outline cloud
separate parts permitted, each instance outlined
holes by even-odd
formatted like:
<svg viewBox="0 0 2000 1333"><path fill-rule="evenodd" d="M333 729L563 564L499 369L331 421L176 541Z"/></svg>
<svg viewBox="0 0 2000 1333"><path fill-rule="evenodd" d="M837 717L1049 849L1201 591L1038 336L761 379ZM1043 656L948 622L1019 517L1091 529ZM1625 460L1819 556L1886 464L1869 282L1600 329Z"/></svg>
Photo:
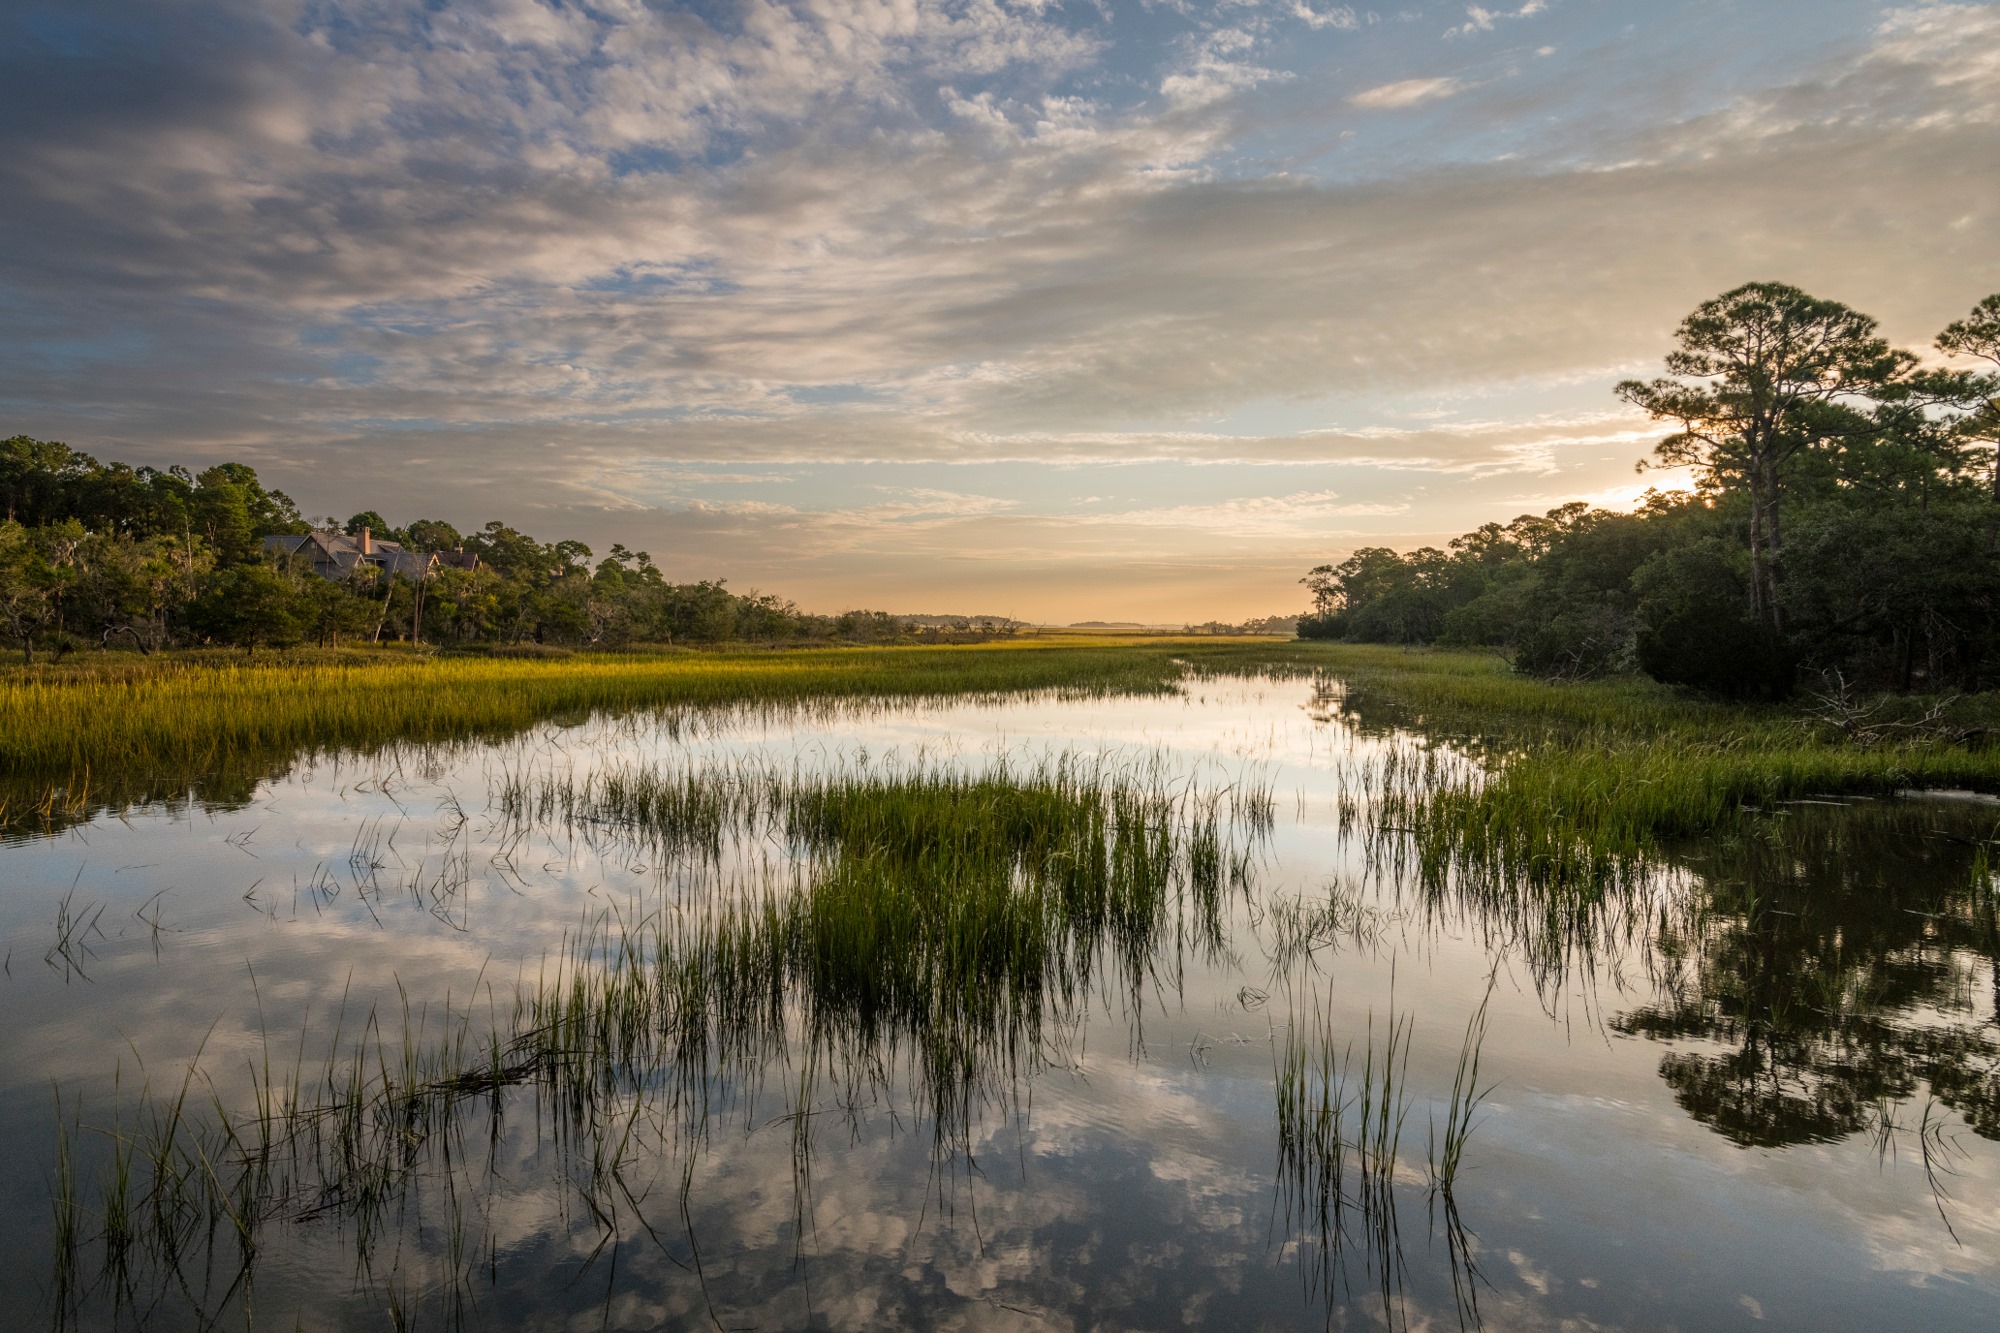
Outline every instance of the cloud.
<svg viewBox="0 0 2000 1333"><path fill-rule="evenodd" d="M879 487L884 491L903 498L888 503L864 508L856 512L855 517L862 522L896 521L923 518L956 517L1002 513L1020 507L1019 500L926 488L898 487Z"/></svg>
<svg viewBox="0 0 2000 1333"><path fill-rule="evenodd" d="M1547 11L1547 0L1528 0L1516 11L1493 11L1477 5L1467 7L1465 23L1446 30L1446 38L1459 38L1493 30L1500 21L1525 19Z"/></svg>
<svg viewBox="0 0 2000 1333"><path fill-rule="evenodd" d="M1295 0L1292 11L1293 15L1305 23L1309 28L1322 29L1328 28L1349 31L1359 28L1361 19L1351 7L1337 6L1323 10L1317 10L1303 0Z"/></svg>
<svg viewBox="0 0 2000 1333"><path fill-rule="evenodd" d="M706 16L666 6L383 1L288 7L227 0L205 8L199 43L158 11L102 2L1 19L0 214L0 398L18 428L142 463L244 457L319 511L384 475L431 512L604 515L605 524L665 514L703 480L658 468L809 463L1241 461L1375 471L1381 489L1341 503L1411 505L1411 526L1443 524L1446 501L1405 485L1470 488L1515 474L1562 482L1580 451L1623 455L1587 491L1625 481L1650 428L1574 408L1575 392L1655 365L1675 321L1699 299L1748 278L1783 278L1872 310L1900 341L1920 342L1999 281L2000 179L1969 167L2000 154L2000 11L1980 4L1903 8L1771 66L1783 75L1690 96L1672 61L1623 55L1584 6L1479 11L1493 20L1533 17L1600 62L1534 62L1531 77L1475 61L1443 71L1371 42L1394 34L1333 9L1191 13L1153 47L1118 46L1111 26L1049 6L756 3ZM1035 501L890 495L844 533L946 522L1020 528L1050 517L1060 480ZM1432 427L1382 428L1382 405L1492 392L1531 405ZM1333 43L1370 84L1354 92L1285 46ZM776 510L689 510L699 521L839 526ZM1293 422L1264 432L1217 425L1254 408ZM1287 480L1270 503L1301 505Z"/></svg>
<svg viewBox="0 0 2000 1333"><path fill-rule="evenodd" d="M1198 41L1189 44L1189 53L1178 70L1162 80L1159 90L1169 105L1182 110L1212 106L1239 92L1273 80L1281 80L1290 76L1257 64L1246 58L1259 45L1256 35L1241 28L1227 27L1205 32Z"/></svg>
<svg viewBox="0 0 2000 1333"><path fill-rule="evenodd" d="M1479 6L1471 6L1466 9L1467 19L1465 23L1447 31L1446 36L1451 37L1467 35L1476 32L1492 30L1497 19L1503 16Z"/></svg>
<svg viewBox="0 0 2000 1333"><path fill-rule="evenodd" d="M1288 536L1316 540L1322 539L1330 519L1391 516L1408 513L1411 507L1408 503L1342 503L1338 491L1318 491L1275 496L1253 496L1202 504L1189 504L1092 513L1076 521L1113 526L1174 529L1186 533L1220 533L1232 541Z"/></svg>
<svg viewBox="0 0 2000 1333"><path fill-rule="evenodd" d="M1944 164L1977 148L1995 105L1987 13L1922 11L1892 16L1859 62L1615 144L1585 162L1514 161L1351 186L1280 176L1220 176L1200 165L1226 147L1233 113L1212 99L1246 83L1250 35L1234 28L1191 47L1173 106L1122 112L1050 91L1030 98L944 86L940 104L979 146L917 124L852 138L843 126L806 126L731 162L619 172L635 101L622 87L494 110L513 53L633 47L691 59L714 86L648 130L668 142L709 143L715 125L793 109L817 87L863 88L890 106L891 53L964 73L1043 48L1057 65L1089 44L993 18L880 32L793 21L750 35L589 32L538 11L460 29L452 82L411 54L405 79L372 73L387 121L406 103L443 116L411 89L442 83L465 114L522 122L534 143L569 145L546 170L524 169L516 145L487 145L447 171L429 135L379 138L346 90L302 148L298 100L264 74L233 112L230 139L184 123L98 134L73 125L14 160L9 250L50 261L10 272L17 300L35 306L9 397L106 404L105 362L134 360L150 416L226 442L271 430L278 414L305 436L342 432L343 422L544 425L544 435L648 428L671 453L677 440L776 424L803 449L871 433L893 455L923 440L1154 412L1197 415L1243 399L1418 383L1439 373L1473 380L1626 361L1656 350L1663 322L1713 285L1771 265L1867 280L1885 228L1981 212L1993 191ZM1378 84L1348 99L1370 109L1477 99L1459 75ZM802 403L799 387L859 384L872 403ZM51 358L48 347L100 342L113 328L121 346ZM1939 241L1969 259L1983 252L1977 229ZM1797 246L1799 218L1817 218L1810 250ZM1855 199L1850 179L1895 185ZM771 66L797 76L762 86Z"/></svg>
<svg viewBox="0 0 2000 1333"><path fill-rule="evenodd" d="M1463 90L1463 85L1454 77L1433 77L1403 80L1358 92L1347 99L1351 105L1373 109L1402 108L1450 97Z"/></svg>

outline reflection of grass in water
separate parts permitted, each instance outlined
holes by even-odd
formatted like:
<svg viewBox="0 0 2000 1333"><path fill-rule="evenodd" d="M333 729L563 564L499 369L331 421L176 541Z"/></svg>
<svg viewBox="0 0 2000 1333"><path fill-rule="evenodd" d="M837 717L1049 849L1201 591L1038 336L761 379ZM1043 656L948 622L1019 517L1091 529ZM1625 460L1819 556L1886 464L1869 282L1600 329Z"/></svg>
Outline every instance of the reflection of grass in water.
<svg viewBox="0 0 2000 1333"><path fill-rule="evenodd" d="M1384 913L1352 887L1335 881L1322 897L1292 894L1274 896L1262 907L1262 924L1268 936L1267 955L1276 973L1282 978L1300 963L1316 963L1319 953L1336 947L1344 939L1356 947L1372 950L1379 946L1387 920Z"/></svg>
<svg viewBox="0 0 2000 1333"><path fill-rule="evenodd" d="M1261 792L1203 794L1170 786L1162 774L1119 776L1099 766L1063 761L1021 776L923 772L890 779L737 771L720 776L711 797L690 797L702 780L620 771L573 785L566 777L506 787L501 802L509 814L560 809L562 818L616 825L653 845L714 847L728 826L777 833L804 856L804 884L796 890L641 927L642 943L576 953L536 1021L568 1047L580 1036L621 1067L693 1067L687 1053L717 1041L729 1052L775 1041L795 1003L813 1046L855 1068L882 1068L907 1051L941 1135L969 1114L968 1098L994 1059L1008 1076L1041 1049L1046 1024L1071 1010L1107 954L1132 991L1150 978L1171 929L1174 956L1191 947L1210 952L1219 945L1221 894L1248 875L1248 857L1230 854L1222 827L1231 813L1254 834L1269 827L1269 802ZM680 1050L659 1050L660 1032L674 1033Z"/></svg>
<svg viewBox="0 0 2000 1333"><path fill-rule="evenodd" d="M1275 1054L1279 1197L1287 1232L1304 1246L1306 1279L1332 1299L1348 1278L1347 1261L1353 1246L1382 1302L1384 1322L1394 1328L1402 1311L1403 1266L1397 1194L1403 1135L1411 1104L1407 1073L1414 1017L1396 1014L1393 999L1381 1034L1370 1010L1358 1054L1354 1039L1337 1031L1330 1015L1321 1009L1295 1016ZM1433 1119L1427 1147L1428 1196L1441 1210L1454 1291L1462 1322L1477 1324L1477 1272L1456 1204L1455 1187L1478 1106L1492 1089L1479 1083L1479 1067L1486 1030L1487 1001L1483 1001L1467 1026L1441 1129Z"/></svg>
<svg viewBox="0 0 2000 1333"><path fill-rule="evenodd" d="M1402 1312L1403 1260L1396 1191L1402 1136L1410 1105L1407 1071L1413 1019L1396 1015L1392 1006L1380 1049L1372 1011L1359 1057L1351 1040L1342 1045L1324 1012L1294 1023L1278 1053L1275 1081L1279 1138L1279 1190L1287 1231L1299 1238L1307 1258L1301 1269L1310 1285L1323 1289L1330 1305L1349 1277L1348 1261L1354 1246L1382 1303L1384 1320L1393 1328ZM1468 1027L1441 1137L1433 1123L1429 1152L1430 1197L1441 1209L1454 1291L1462 1322L1477 1324L1477 1271L1455 1201L1454 1185L1477 1104L1488 1090L1478 1087L1479 1045L1484 1041L1484 1004Z"/></svg>
<svg viewBox="0 0 2000 1333"><path fill-rule="evenodd" d="M583 657L556 662L366 654L265 660L203 656L115 661L0 672L0 827L57 827L99 808L176 797L194 788L241 800L256 782L303 753L512 735L545 719L656 709L774 706L833 699L950 697L1052 690L1091 694L1163 691L1191 671L1308 670L1322 653L1312 646L1273 641L1153 640L1078 645L1073 641L1022 640L974 646L682 653L639 657Z"/></svg>
<svg viewBox="0 0 2000 1333"><path fill-rule="evenodd" d="M1219 948L1222 898L1249 863L1231 851L1239 822L1256 838L1270 823L1268 796L1250 789L1208 794L1168 782L1162 773L1060 761L1027 773L808 776L742 768L691 777L625 773L575 786L560 778L509 786L502 806L518 822L544 815L694 845L725 836L777 836L799 851L791 875L726 900L628 922L602 918L571 938L552 971L505 1014L402 1004L400 1018L369 1013L355 1033L335 1029L322 1072L253 1068L254 1109L233 1113L194 1068L166 1094L146 1085L133 1108L113 1108L93 1188L73 1165L74 1130L65 1129L55 1196L58 1274L66 1312L83 1299L83 1253L92 1249L114 1305L179 1299L209 1313L240 1300L275 1220L341 1218L367 1266L421 1217L425 1182L443 1180L449 1201L480 1193L479 1121L496 1144L506 1117L533 1106L536 1141L552 1143L585 1209L609 1235L652 1227L631 1172L642 1160L681 1159L683 1222L696 1159L718 1108L750 1105L774 1066L788 1069L799 1189L807 1189L813 1120L826 1093L852 1114L907 1087L918 1115L931 1121L937 1168L968 1159L975 1111L1037 1067L1100 982L1132 1000L1184 951ZM495 1238L467 1235L468 1210L447 1201L444 1222L452 1292ZM700 1268L690 1222L685 1262Z"/></svg>

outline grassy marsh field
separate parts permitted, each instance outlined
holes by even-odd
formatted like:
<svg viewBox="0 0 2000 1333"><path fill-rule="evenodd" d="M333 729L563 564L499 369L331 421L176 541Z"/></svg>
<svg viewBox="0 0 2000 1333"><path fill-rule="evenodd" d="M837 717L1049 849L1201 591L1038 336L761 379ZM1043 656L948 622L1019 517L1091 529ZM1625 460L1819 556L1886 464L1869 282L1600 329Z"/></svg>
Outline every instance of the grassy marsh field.
<svg viewBox="0 0 2000 1333"><path fill-rule="evenodd" d="M859 698L912 699L1054 690L1093 694L1168 690L1185 671L1310 671L1321 653L1309 646L1271 638L1052 636L975 645L791 650L722 650L529 658L421 656L402 651L294 652L252 657L231 652L161 655L95 654L66 663L0 671L0 774L7 775L0 824L61 824L86 811L199 792L225 799L238 798L265 775L305 754L508 736L544 720L661 709L770 707Z"/></svg>
<svg viewBox="0 0 2000 1333"><path fill-rule="evenodd" d="M1813 797L1884 794L1915 787L2000 791L2000 703L1988 695L1947 702L1948 736L1893 725L1928 713L1925 700L1890 701L1865 744L1797 706L1724 704L1695 698L1639 678L1553 683L1520 676L1491 654L1246 638L1058 635L976 645L578 655L551 660L479 657L429 658L396 651L151 657L110 655L0 674L0 771L8 776L0 823L55 826L84 812L197 791L225 798L305 753L506 736L545 720L660 709L783 707L846 699L915 699L1044 691L1113 694L1169 690L1188 673L1319 673L1361 724L1425 735L1382 772L1381 823L1416 835L1424 858L1558 881L1592 882L1665 840L1714 832L1750 810ZM1461 749L1482 762L1453 762Z"/></svg>
<svg viewBox="0 0 2000 1333"><path fill-rule="evenodd" d="M1452 865L1484 875L1590 887L1618 873L1664 842L1717 832L1749 813L1778 811L1789 801L1880 795L1917 788L2000 792L2000 703L1991 694L1952 700L1888 699L1870 719L1877 731L1858 740L1818 714L1811 698L1791 706L1727 704L1696 698L1638 678L1550 683L1517 675L1493 656L1342 645L1331 650L1324 668L1342 681L1342 704L1365 725L1400 728L1460 743L1482 762L1466 763L1432 745L1406 745L1381 772L1377 822L1415 837L1421 855L1434 871ZM1936 709L1939 721L1929 727L1914 725Z"/></svg>

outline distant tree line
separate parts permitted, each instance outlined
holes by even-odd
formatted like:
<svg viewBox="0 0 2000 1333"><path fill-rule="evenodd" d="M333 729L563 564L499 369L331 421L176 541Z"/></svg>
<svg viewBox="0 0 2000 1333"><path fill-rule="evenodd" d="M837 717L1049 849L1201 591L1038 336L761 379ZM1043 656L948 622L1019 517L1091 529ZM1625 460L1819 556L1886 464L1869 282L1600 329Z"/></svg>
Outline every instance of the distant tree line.
<svg viewBox="0 0 2000 1333"><path fill-rule="evenodd" d="M1698 485L1692 493L1649 493L1635 513L1607 512L1579 502L1461 535L1446 550L1366 548L1306 575L1315 608L1300 624L1301 636L1392 643L1491 646L1510 653L1518 670L1548 677L1582 677L1638 669L1657 679L1721 695L1783 697L1805 669L1884 689L1977 690L2000 678L2000 382L1993 371L1928 367L1879 338L1873 318L1782 284L1755 283L1705 302L1680 325L1664 378L1620 384L1619 396L1674 428L1653 452L1659 466L1693 465ZM1940 352L2000 367L2000 294L1937 337Z"/></svg>
<svg viewBox="0 0 2000 1333"><path fill-rule="evenodd" d="M1213 620L1207 622L1185 624L1181 632L1185 634L1230 636L1239 635L1294 635L1297 631L1300 617L1294 615L1257 617L1236 623Z"/></svg>
<svg viewBox="0 0 2000 1333"><path fill-rule="evenodd" d="M265 487L251 467L231 462L196 472L105 463L58 442L16 436L0 442L0 627L31 662L38 647L60 654L83 644L136 646L143 651L198 644L257 646L417 639L440 645L542 645L607 648L652 643L947 640L1011 632L1011 628L908 623L882 612L811 615L777 596L733 593L721 581L671 582L648 556L617 545L593 565L590 547L569 539L545 544L497 520L467 534L435 518L395 528L373 510L316 526L403 544L412 551L464 551L479 557L475 568L442 567L417 577L362 564L341 578L321 578L306 560L268 551L265 536L310 533L315 527L283 492Z"/></svg>

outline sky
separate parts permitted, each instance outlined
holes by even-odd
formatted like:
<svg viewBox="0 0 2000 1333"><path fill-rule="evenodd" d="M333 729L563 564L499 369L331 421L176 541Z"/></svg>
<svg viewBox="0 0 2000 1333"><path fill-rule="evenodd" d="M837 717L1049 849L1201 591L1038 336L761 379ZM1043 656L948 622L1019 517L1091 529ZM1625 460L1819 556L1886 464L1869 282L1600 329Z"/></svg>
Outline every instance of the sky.
<svg viewBox="0 0 2000 1333"><path fill-rule="evenodd" d="M1701 300L1748 280L1786 281L1865 310L1912 350L2000 285L2000 5L1802 0L1529 0L1360 8L1309 0L957 0L591 0L9 0L0 37L0 434L26 433L136 464L248 462L314 517L373 510L647 549L672 579L720 578L822 610L1005 614L1032 620L1232 621L1299 610L1304 570L1370 544L1409 548L1579 497L1618 506L1677 476L1635 471L1661 430L1616 401L1617 380L1657 372L1677 321Z"/></svg>

